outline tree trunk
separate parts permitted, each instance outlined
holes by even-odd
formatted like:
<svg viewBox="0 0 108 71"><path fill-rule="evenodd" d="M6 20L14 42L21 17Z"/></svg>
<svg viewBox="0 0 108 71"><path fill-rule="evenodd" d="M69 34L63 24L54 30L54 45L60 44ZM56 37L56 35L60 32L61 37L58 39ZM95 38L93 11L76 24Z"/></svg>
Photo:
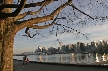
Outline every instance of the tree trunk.
<svg viewBox="0 0 108 71"><path fill-rule="evenodd" d="M1 66L0 67L0 71L13 71L13 49L14 35L14 28L10 26L12 26L12 24L8 23L13 19L9 18L4 18L6 19L0 19L0 59L1 57L0 62L1 60L0 64ZM2 10L2 12L7 13L11 13L12 11L12 9L10 8L6 8ZM4 4L12 4L13 0L0 0L3 1Z"/></svg>
<svg viewBox="0 0 108 71"><path fill-rule="evenodd" d="M11 27L9 27L9 24L8 25L6 25L7 24L6 22L12 19L7 18L6 20L0 20L0 23L2 23L2 24L0 24L0 30L1 30L0 35L1 38L0 38L0 49L1 49L1 62L0 63L2 63L0 64L1 65L1 68L0 71L13 71L13 42L14 42L14 36L15 36L14 29L11 24ZM7 21L6 20L7 20ZM6 22L5 22L6 21Z"/></svg>
<svg viewBox="0 0 108 71"><path fill-rule="evenodd" d="M1 65L2 63L1 67L1 71L13 71L13 47L14 37L11 33L11 36L10 33L8 37L8 35L6 36L5 37L1 44L2 44L2 56L1 59L2 57L1 61Z"/></svg>

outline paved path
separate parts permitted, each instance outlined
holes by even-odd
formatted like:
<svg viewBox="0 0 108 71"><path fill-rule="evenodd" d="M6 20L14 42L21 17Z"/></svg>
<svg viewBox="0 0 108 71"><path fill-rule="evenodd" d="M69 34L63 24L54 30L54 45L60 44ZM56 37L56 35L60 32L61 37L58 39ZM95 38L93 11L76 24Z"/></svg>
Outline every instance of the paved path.
<svg viewBox="0 0 108 71"><path fill-rule="evenodd" d="M29 65L22 65L22 61L20 61L14 60L14 67L15 71L108 71L108 68L94 67L89 67L77 66L73 66L59 65L54 65L50 64L52 65L46 64L32 63L27 64Z"/></svg>

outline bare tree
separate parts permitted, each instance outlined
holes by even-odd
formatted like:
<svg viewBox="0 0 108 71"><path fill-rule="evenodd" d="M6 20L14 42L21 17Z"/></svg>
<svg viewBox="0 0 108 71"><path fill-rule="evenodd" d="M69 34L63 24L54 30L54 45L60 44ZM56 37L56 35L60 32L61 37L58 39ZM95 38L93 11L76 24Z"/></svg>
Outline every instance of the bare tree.
<svg viewBox="0 0 108 71"><path fill-rule="evenodd" d="M72 18L73 16L77 18L78 20L79 18L79 16L74 12L76 11L86 16L92 20L96 19L89 15L79 9L74 5L72 0L64 0L64 2L61 0L42 0L38 2L38 0L37 1L36 3L27 3L26 5L26 1L28 0L18 0L18 3L16 4L13 3L14 0L0 0L0 44L1 60L1 68L0 70L3 71L13 71L13 48L14 38L17 32L22 29L25 28L26 28L25 33L26 33L28 37L33 38L37 33L32 36L30 35L29 28L38 29L45 29L50 27L53 26L52 29L53 29L55 24L57 27L57 31L58 31L59 28L58 27L61 26L63 30L64 31L60 31L63 33L64 32L71 32L71 30L73 30L77 32L78 33L82 33L80 32L79 31L74 29L69 26L66 25L68 24L62 25L61 23L57 23L57 19L65 19L67 18L62 16L62 12L61 11L67 7L71 7L72 8L72 12L67 15L63 15L69 18L71 14ZM56 8L50 13L49 13L46 15L44 11L44 7L46 10L48 6L56 2L57 2L61 3L61 5ZM31 8L32 7L38 7L38 6L40 7L37 11L33 12L34 11L29 11L22 13L21 12L22 10ZM39 16L35 16L33 19L33 17L28 19L29 20L24 20L25 17L29 15L33 16L39 14L39 13L43 13L44 15L40 17ZM67 22L71 21L72 22L76 19L72 19L70 18ZM44 25L39 25L40 23L44 23ZM15 8L15 11L11 9ZM70 30L68 29L65 28L70 28ZM50 30L51 33L53 30ZM57 34L56 32L56 37L57 35ZM48 22L47 21L51 21L49 22ZM79 0L75 0L77 1ZM91 0L90 2L92 2ZM46 22L48 23L46 24Z"/></svg>

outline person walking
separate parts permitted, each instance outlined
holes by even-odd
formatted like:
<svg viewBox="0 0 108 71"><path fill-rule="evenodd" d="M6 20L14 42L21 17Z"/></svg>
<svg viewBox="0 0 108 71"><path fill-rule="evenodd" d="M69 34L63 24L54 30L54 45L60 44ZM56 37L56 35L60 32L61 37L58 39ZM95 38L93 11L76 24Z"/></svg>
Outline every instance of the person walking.
<svg viewBox="0 0 108 71"><path fill-rule="evenodd" d="M23 65L25 65L26 60L27 56L25 55L23 58Z"/></svg>

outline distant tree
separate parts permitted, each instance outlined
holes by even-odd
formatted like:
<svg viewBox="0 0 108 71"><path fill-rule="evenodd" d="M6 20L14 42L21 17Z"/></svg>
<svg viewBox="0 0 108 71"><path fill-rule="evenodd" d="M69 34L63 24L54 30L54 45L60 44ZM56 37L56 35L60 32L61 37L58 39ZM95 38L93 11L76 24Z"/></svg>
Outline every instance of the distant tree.
<svg viewBox="0 0 108 71"><path fill-rule="evenodd" d="M71 33L73 31L77 32L77 34L81 34L86 37L88 38L87 36L76 29L75 29L71 27L75 24L74 22L76 19L81 20L82 15L85 15L87 17L86 19L91 21L101 17L95 16L95 14L91 16L85 13L82 8L80 9L76 8L78 7L73 4L77 2L78 2L79 6L80 7L89 8L89 10L90 10L95 7L96 4L103 7L108 7L106 3L104 6L103 1L97 0L63 0L17 0L0 0L0 44L1 64L0 62L1 67L0 71L13 71L13 50L14 38L17 32L24 28L26 28L25 33L28 35L22 35L25 36L32 38L36 35L39 35L39 33L37 32L31 36L30 31L29 33L29 28L37 29L41 29L52 28L49 33L51 33L55 30L52 29L56 28L53 26L56 26L57 31L56 33L56 37L59 32L60 29L58 28L61 28L61 33L67 32ZM77 24L80 23L83 25L85 25L88 23L86 21L82 21L77 23ZM106 16L102 16L102 17L103 18L98 20L102 20L108 17ZM63 19L67 21L66 22L64 25L62 21ZM38 11L32 11L32 6L34 10L35 9ZM51 4L55 6L52 8ZM56 5L57 2L60 5ZM87 6L84 5L87 4ZM27 19L27 20L24 19L28 18ZM41 23L42 25L39 24ZM70 23L72 24L67 24ZM32 2L29 2L30 1ZM95 5L94 4L95 2ZM36 16L37 15L39 16ZM27 16L29 17L26 17Z"/></svg>

